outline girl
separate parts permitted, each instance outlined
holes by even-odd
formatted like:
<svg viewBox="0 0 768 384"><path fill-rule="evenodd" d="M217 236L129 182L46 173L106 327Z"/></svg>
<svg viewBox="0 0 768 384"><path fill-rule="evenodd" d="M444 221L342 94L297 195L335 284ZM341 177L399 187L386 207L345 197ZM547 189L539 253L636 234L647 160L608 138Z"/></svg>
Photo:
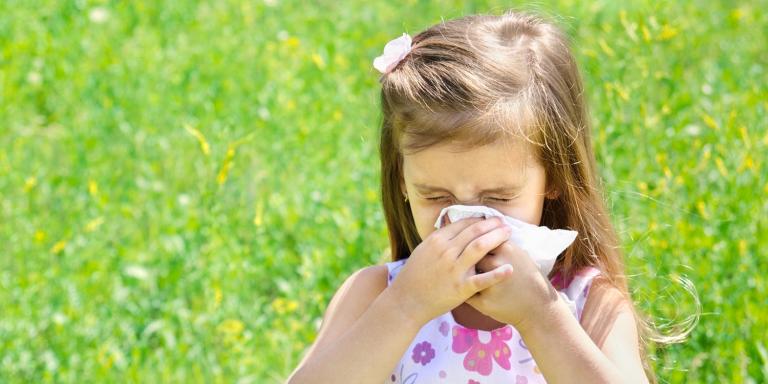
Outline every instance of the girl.
<svg viewBox="0 0 768 384"><path fill-rule="evenodd" d="M316 340L288 381L292 383L536 383L648 382L639 334L640 324L628 292L617 241L601 197L590 140L589 120L580 76L565 34L552 24L532 14L508 12L500 16L474 15L438 24L411 38L406 34L388 44L373 65L381 71L383 121L380 146L383 204L389 232L393 262L361 269L348 278L331 300ZM497 218L457 220L435 230L434 222L442 209L454 204L483 205L530 224L579 231L576 241L560 255L550 276L543 276L526 253L508 240L512 231ZM577 304L574 312L556 291L560 291Z"/></svg>

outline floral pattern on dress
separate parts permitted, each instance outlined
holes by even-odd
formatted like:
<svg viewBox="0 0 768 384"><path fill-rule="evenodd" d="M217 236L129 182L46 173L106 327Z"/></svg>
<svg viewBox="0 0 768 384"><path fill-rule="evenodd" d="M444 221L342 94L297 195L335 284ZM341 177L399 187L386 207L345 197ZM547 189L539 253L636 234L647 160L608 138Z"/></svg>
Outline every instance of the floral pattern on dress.
<svg viewBox="0 0 768 384"><path fill-rule="evenodd" d="M463 362L464 368L468 371L473 371L485 376L491 375L494 360L501 368L507 370L511 369L510 359L511 353L506 341L512 339L512 329L508 327L499 328L490 332L490 341L486 343L481 342L478 336L478 330L466 328L458 325L453 327L452 351L458 354L466 353Z"/></svg>
<svg viewBox="0 0 768 384"><path fill-rule="evenodd" d="M448 336L449 331L450 327L448 323L446 321L442 321L440 324L438 331L444 336Z"/></svg>
<svg viewBox="0 0 768 384"><path fill-rule="evenodd" d="M427 340L423 342L419 343L414 347L412 355L412 359L415 363L419 363L423 366L429 363L435 356L435 351Z"/></svg>

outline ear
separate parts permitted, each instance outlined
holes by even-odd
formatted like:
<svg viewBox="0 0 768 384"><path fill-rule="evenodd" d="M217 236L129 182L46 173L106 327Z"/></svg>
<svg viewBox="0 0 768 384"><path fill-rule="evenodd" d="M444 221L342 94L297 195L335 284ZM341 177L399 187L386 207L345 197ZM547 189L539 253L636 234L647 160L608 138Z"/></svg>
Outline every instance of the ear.
<svg viewBox="0 0 768 384"><path fill-rule="evenodd" d="M545 194L545 198L548 199L553 200L557 199L560 195L560 191L559 190L555 184L547 174L547 176L546 187L547 191Z"/></svg>
<svg viewBox="0 0 768 384"><path fill-rule="evenodd" d="M554 189L553 189L549 191L548 191L545 196L547 199L554 200L558 198L560 194L558 190Z"/></svg>

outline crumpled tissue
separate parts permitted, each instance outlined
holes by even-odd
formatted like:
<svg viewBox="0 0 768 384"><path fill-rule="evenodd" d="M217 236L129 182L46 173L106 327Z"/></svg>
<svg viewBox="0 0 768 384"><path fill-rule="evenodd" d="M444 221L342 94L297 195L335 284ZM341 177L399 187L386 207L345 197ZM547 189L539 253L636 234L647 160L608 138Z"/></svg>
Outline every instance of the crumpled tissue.
<svg viewBox="0 0 768 384"><path fill-rule="evenodd" d="M510 240L522 249L526 251L536 264L543 275L547 276L552 269L559 254L569 246L576 239L577 231L558 229L551 229L545 226L536 226L505 215L497 210L489 207L483 206L453 205L442 209L435 223L435 228L441 228L446 214L452 223L465 218L476 217L500 217L513 229Z"/></svg>

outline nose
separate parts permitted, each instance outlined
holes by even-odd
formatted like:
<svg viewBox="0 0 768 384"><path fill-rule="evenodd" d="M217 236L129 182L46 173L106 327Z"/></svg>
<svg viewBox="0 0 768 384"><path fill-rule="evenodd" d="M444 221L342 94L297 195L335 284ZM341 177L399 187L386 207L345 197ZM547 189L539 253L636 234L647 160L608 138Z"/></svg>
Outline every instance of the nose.
<svg viewBox="0 0 768 384"><path fill-rule="evenodd" d="M467 205L471 206L478 205L483 205L478 199L466 200L465 201L456 199L454 205Z"/></svg>
<svg viewBox="0 0 768 384"><path fill-rule="evenodd" d="M486 206L481 203L474 200L466 201L462 201L455 199L454 198L454 202L447 206L453 205L457 205L478 206ZM443 226L447 225L451 223L451 221L448 215L447 214L443 216L441 226Z"/></svg>

